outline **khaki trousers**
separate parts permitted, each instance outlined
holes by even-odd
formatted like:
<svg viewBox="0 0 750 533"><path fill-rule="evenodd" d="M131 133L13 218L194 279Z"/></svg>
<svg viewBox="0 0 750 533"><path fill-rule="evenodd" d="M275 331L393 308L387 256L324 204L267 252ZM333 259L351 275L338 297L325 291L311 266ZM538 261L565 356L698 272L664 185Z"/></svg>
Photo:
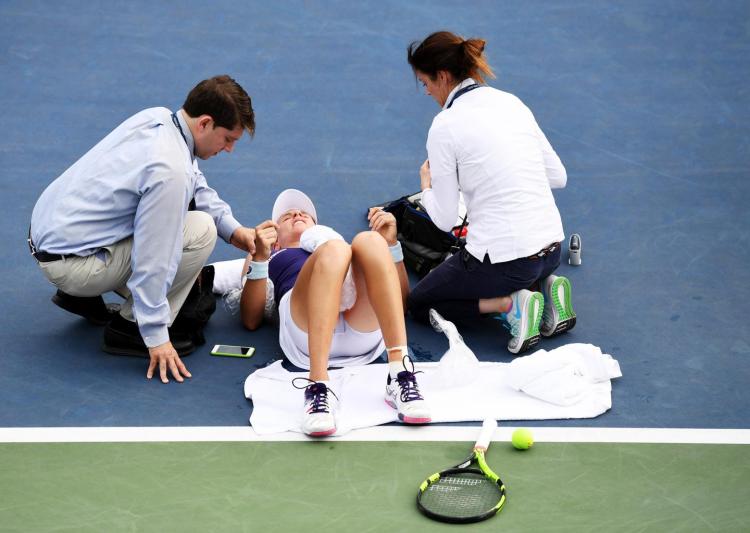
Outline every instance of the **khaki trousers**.
<svg viewBox="0 0 750 533"><path fill-rule="evenodd" d="M65 293L75 296L97 296L112 290L127 298L120 311L124 319L135 321L133 314L133 299L126 284L132 273L131 266L132 237L103 248L101 253L83 257L71 257L51 262L39 263L41 270L50 282ZM190 211L186 214L183 232L183 253L172 284L167 296L171 312L170 324L176 317L198 275L214 248L217 236L216 227L210 215L199 211Z"/></svg>

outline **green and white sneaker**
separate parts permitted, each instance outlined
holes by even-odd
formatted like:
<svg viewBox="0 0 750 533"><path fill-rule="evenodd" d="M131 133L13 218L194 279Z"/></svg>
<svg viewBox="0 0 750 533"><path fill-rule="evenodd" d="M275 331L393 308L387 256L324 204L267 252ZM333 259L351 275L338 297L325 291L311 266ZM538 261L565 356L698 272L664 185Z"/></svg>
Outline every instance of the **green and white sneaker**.
<svg viewBox="0 0 750 533"><path fill-rule="evenodd" d="M507 346L510 352L516 354L526 351L536 345L540 339L540 333L539 329L544 307L544 298L542 294L523 289L511 294L513 305L508 313L501 313L501 318L510 330L512 337Z"/></svg>
<svg viewBox="0 0 750 533"><path fill-rule="evenodd" d="M544 296L544 308L541 327L541 336L550 337L571 330L576 325L576 315L573 310L571 296L571 284L568 278L561 276L550 275L541 282L541 286Z"/></svg>

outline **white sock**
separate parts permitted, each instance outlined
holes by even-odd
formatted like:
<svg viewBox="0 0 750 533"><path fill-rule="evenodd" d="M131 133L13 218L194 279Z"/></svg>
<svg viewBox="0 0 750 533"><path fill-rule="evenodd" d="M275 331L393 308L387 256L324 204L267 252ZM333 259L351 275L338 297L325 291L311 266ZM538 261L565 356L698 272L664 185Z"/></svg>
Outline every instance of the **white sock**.
<svg viewBox="0 0 750 533"><path fill-rule="evenodd" d="M392 354L399 353L399 360L389 360L389 373L391 378L395 379L400 372L406 370L404 357L410 360L406 346L398 346L390 349L386 349L390 357Z"/></svg>
<svg viewBox="0 0 750 533"><path fill-rule="evenodd" d="M408 370L405 365L403 360L396 361L389 361L389 373L392 379L395 379L399 373L403 371ZM410 361L410 357L406 356L408 361Z"/></svg>

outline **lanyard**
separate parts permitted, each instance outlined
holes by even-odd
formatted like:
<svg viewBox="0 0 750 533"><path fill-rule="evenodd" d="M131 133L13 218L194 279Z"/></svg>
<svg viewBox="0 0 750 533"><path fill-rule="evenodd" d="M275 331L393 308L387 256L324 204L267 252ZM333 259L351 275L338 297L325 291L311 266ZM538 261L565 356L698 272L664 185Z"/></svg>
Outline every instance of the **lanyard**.
<svg viewBox="0 0 750 533"><path fill-rule="evenodd" d="M474 83L463 88L456 92L448 105L446 109L448 109L453 105L454 101L464 94L480 87L479 84Z"/></svg>
<svg viewBox="0 0 750 533"><path fill-rule="evenodd" d="M176 126L189 150L189 145L186 137L177 117L176 113L172 113L171 117L174 124ZM195 210L196 208L194 194L193 192L193 197L190 202L188 207L188 211Z"/></svg>
<svg viewBox="0 0 750 533"><path fill-rule="evenodd" d="M178 129L184 141L189 148L189 144L184 133L182 128L176 115L176 113L172 113L171 117L174 124Z"/></svg>

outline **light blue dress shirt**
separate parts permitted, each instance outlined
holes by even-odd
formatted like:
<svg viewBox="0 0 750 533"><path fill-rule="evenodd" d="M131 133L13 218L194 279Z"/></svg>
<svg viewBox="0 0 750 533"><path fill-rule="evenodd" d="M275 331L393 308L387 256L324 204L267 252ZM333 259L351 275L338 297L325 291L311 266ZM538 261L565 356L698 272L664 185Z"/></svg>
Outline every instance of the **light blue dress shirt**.
<svg viewBox="0 0 750 533"><path fill-rule="evenodd" d="M126 284L133 294L135 317L147 346L156 346L169 340L167 328L170 322L170 308L166 297L181 259L184 218L191 200L195 199L197 209L206 212L214 219L219 236L228 242L233 232L242 225L233 217L230 208L207 183L195 160L193 138L180 110L176 114L185 138L173 122L171 110L159 107L144 110L126 120L82 157L45 189L34 208L31 223L31 236L36 249L47 253L85 256L97 253L102 248L133 236L132 275Z"/></svg>

